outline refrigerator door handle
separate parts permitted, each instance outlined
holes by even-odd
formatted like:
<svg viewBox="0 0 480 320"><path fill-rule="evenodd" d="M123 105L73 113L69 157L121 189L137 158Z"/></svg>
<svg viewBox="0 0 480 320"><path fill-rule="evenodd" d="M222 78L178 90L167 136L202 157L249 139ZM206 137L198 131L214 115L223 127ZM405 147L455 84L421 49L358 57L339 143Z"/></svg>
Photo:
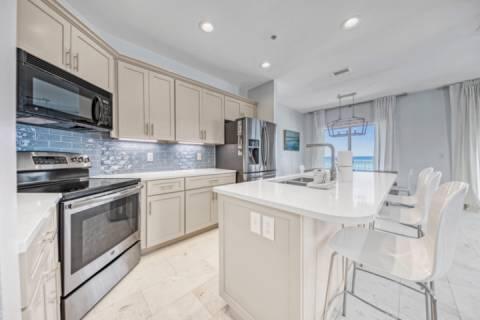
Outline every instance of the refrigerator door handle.
<svg viewBox="0 0 480 320"><path fill-rule="evenodd" d="M265 126L262 126L262 158L263 166L266 167L267 165L267 161L268 153L267 155L268 150L267 146L268 142L267 131ZM264 169L265 171L265 168Z"/></svg>

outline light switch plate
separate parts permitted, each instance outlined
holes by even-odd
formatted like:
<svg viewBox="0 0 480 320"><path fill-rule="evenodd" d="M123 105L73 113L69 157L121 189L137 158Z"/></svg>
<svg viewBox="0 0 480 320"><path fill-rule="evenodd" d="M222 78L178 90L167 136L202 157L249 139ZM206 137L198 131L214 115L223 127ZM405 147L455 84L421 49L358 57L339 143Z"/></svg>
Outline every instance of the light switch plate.
<svg viewBox="0 0 480 320"><path fill-rule="evenodd" d="M263 216L262 219L262 233L264 238L274 241L275 239L275 222L274 217L267 216Z"/></svg>
<svg viewBox="0 0 480 320"><path fill-rule="evenodd" d="M197 161L201 161L202 159L202 153L201 152L197 152L196 155L196 157Z"/></svg>
<svg viewBox="0 0 480 320"><path fill-rule="evenodd" d="M154 159L153 152L148 152L147 155L147 161L149 162L153 162Z"/></svg>
<svg viewBox="0 0 480 320"><path fill-rule="evenodd" d="M261 233L261 215L258 213L254 212L250 212L250 231L256 234L260 235Z"/></svg>

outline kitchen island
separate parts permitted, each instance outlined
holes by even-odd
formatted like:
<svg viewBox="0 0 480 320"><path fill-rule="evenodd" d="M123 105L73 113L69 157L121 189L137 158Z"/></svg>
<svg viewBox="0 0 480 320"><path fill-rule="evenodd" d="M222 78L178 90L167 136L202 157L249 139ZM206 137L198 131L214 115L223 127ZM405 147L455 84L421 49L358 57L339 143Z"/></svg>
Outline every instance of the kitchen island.
<svg viewBox="0 0 480 320"><path fill-rule="evenodd" d="M220 294L229 305L232 315L238 320L309 320L320 319L322 315L327 281L329 260L332 253L328 246L328 239L345 225L365 225L371 222L382 207L384 201L396 178L396 174L372 172L354 172L352 182L337 182L334 188L327 190L312 189L304 186L293 185L286 183L301 175L217 187L213 190L219 194L218 205L220 236ZM338 260L334 265L330 298L343 288L342 261ZM337 302L328 309L327 319L334 319L339 310Z"/></svg>

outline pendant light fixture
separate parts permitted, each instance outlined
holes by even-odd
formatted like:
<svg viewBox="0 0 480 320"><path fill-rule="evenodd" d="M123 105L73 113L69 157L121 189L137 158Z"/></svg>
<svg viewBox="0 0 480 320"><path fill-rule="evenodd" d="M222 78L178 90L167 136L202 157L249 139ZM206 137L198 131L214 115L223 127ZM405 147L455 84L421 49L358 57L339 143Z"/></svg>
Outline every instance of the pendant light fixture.
<svg viewBox="0 0 480 320"><path fill-rule="evenodd" d="M366 134L368 123L365 118L355 116L355 98L356 92L343 95L338 94L339 106L339 119L331 121L327 123L327 127L329 136L332 137L360 136ZM352 97L352 104L349 106L345 106L345 108L352 107L352 116L349 118L342 119L342 109L344 108L342 105L342 99L347 98Z"/></svg>

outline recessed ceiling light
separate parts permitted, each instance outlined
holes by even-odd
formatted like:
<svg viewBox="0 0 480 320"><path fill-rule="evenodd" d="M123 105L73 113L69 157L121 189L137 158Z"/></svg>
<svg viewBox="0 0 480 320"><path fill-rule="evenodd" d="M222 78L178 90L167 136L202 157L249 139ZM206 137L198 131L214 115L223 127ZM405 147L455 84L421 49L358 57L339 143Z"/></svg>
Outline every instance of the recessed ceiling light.
<svg viewBox="0 0 480 320"><path fill-rule="evenodd" d="M360 21L361 20L357 17L352 17L348 19L342 24L343 29L347 30L355 28L359 23Z"/></svg>
<svg viewBox="0 0 480 320"><path fill-rule="evenodd" d="M271 67L271 63L267 61L263 61L265 62L262 62L260 66L261 66L262 69L267 69Z"/></svg>
<svg viewBox="0 0 480 320"><path fill-rule="evenodd" d="M212 23L207 21L203 22L201 22L200 25L200 29L205 32L209 33L213 31L214 29L214 27Z"/></svg>

